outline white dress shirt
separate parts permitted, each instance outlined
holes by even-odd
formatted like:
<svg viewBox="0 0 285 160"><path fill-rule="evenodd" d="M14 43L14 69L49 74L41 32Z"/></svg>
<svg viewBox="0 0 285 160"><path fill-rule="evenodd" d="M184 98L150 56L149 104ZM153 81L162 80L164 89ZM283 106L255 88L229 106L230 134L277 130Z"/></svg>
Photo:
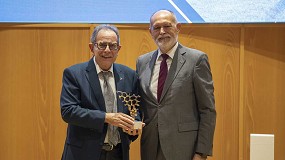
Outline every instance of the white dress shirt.
<svg viewBox="0 0 285 160"><path fill-rule="evenodd" d="M158 53L156 61L154 66L153 73L151 79L150 89L155 98L157 98L157 92L158 82L160 67L160 65L163 59L161 56L162 52L159 50L158 49ZM169 57L166 62L167 62L168 69L168 71L170 67L176 50L177 50L178 44L178 42L177 42L172 49L167 52L166 55L167 53Z"/></svg>
<svg viewBox="0 0 285 160"><path fill-rule="evenodd" d="M113 74L110 75L113 75L108 78L108 82L110 85L115 96L114 107L117 107L117 103L116 90L115 80L113 70L113 64L110 69L107 71L109 71ZM93 60L97 71L97 72L101 88L102 92L104 91L103 85L104 83L104 79L102 74L99 73L103 71L96 62L95 60L95 56ZM108 133L107 133L105 138L104 143L108 143ZM120 139L119 142L120 144Z"/></svg>

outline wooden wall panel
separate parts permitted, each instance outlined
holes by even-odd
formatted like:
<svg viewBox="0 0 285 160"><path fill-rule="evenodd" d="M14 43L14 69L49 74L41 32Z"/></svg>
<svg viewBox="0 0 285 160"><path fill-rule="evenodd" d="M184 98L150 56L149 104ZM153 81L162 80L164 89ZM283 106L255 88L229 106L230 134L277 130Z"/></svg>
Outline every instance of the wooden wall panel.
<svg viewBox="0 0 285 160"><path fill-rule="evenodd" d="M149 33L148 29L148 25L134 26L126 26L122 25L122 26L119 25L118 27L120 31L121 39L121 43L122 47L119 53L119 55L117 59L117 63L125 64L133 69L137 68L136 67L136 61L139 55L150 51L155 49L156 47ZM130 154L130 159L133 160L140 160L140 136L135 142L131 143Z"/></svg>
<svg viewBox="0 0 285 160"><path fill-rule="evenodd" d="M282 150L285 146L284 139L285 132L284 121L285 107L284 96L285 62L285 51L284 47L285 35L285 25L225 25L206 25L192 24L183 26L178 40L184 45L201 50L208 54L214 79L217 115L217 123L214 141L214 156L208 159L217 160L249 160L249 133L275 133L275 158L282 159ZM68 24L70 25L50 24L19 25L17 26L0 24L0 57L1 71L0 85L1 89L0 98L1 111L0 116L0 137L1 144L0 159L18 160L60 159L66 134L66 125L60 117L59 99L61 88L62 70L73 64L89 60L91 55L88 49L89 37L94 25ZM139 55L157 49L148 31L148 25L117 25L120 31L122 48L116 62L127 65L134 69L136 60ZM131 160L139 160L139 140L131 144Z"/></svg>
<svg viewBox="0 0 285 160"><path fill-rule="evenodd" d="M279 27L250 27L245 29L245 75L244 96L245 102L244 107L244 135L243 139L246 146L244 149L244 159L249 160L249 133L275 134L275 159L284 159L285 137L285 115L285 91L284 93L285 86L284 82L285 78L285 26Z"/></svg>
<svg viewBox="0 0 285 160"><path fill-rule="evenodd" d="M219 160L226 160L230 159L234 160L238 160L238 132L239 128L238 124L239 94L239 58L240 28L235 26L229 27L203 27L200 25L191 25L182 30L180 37L182 43L189 47L201 50L208 54L214 81L216 102L217 118L217 122L214 141L214 156L208 159Z"/></svg>
<svg viewBox="0 0 285 160"><path fill-rule="evenodd" d="M88 46L89 28L71 28L67 29L63 28L0 28L0 46L1 50L0 57L0 71L2 75L0 81L1 94L0 99L1 110L0 115L0 134L1 140L0 159L7 160L15 160L19 159L26 160L60 159L66 132L66 125L62 120L60 115L59 98L61 87L62 72L64 68L72 64L86 60L89 55Z"/></svg>
<svg viewBox="0 0 285 160"><path fill-rule="evenodd" d="M238 158L238 133L238 129L239 90L239 57L240 27L212 27L212 28L193 25L183 25L179 36L179 40L183 45L201 50L208 54L212 68L215 85L216 102L218 115L216 133L214 147L214 155L213 159L221 160L226 159L232 159L233 155ZM156 47L148 31L148 25L136 28L128 27L119 27L121 35L122 50L120 52L117 62L122 63L135 68L135 62L138 56L149 51L156 49ZM134 157L139 156L139 141L135 141L131 147L131 157L136 160L138 159ZM227 151L225 152L223 146L227 147Z"/></svg>
<svg viewBox="0 0 285 160"><path fill-rule="evenodd" d="M133 69L135 69L136 65L136 61L139 55L146 53L155 49L156 49L155 43L153 41L148 30L148 25L132 26L117 25L120 31L121 39L121 43L122 47L119 53L119 55L116 62L119 63L124 64L132 68Z"/></svg>

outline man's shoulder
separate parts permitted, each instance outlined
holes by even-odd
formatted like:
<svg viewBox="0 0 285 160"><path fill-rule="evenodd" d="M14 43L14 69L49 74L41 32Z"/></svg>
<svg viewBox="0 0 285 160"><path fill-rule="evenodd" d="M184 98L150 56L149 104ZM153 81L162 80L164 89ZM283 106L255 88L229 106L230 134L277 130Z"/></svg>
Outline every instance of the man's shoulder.
<svg viewBox="0 0 285 160"><path fill-rule="evenodd" d="M74 64L66 68L66 70L75 70L73 71L79 70L86 69L87 65L88 67L88 62L84 62L80 63Z"/></svg>
<svg viewBox="0 0 285 160"><path fill-rule="evenodd" d="M180 47L180 50L183 50L187 52L187 53L200 55L205 54L203 51L193 48L185 47L187 46L180 45L179 49Z"/></svg>
<svg viewBox="0 0 285 160"><path fill-rule="evenodd" d="M191 48L180 45L179 50L179 52L183 54L183 55L192 59L200 59L202 57L207 57L207 54L204 52L200 50L193 48Z"/></svg>
<svg viewBox="0 0 285 160"><path fill-rule="evenodd" d="M134 70L127 66L122 64L114 63L114 67L125 72L131 72L129 73L136 72Z"/></svg>
<svg viewBox="0 0 285 160"><path fill-rule="evenodd" d="M143 59L147 58L147 59L151 57L152 57L152 55L158 50L153 50L153 51L146 53L143 54L138 57L138 59Z"/></svg>

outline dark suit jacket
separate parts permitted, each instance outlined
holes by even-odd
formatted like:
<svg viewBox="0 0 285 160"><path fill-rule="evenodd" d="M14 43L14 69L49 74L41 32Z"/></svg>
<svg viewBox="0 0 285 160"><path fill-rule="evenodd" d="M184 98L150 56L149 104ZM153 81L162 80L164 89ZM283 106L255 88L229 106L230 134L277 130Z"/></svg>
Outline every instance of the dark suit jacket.
<svg viewBox="0 0 285 160"><path fill-rule="evenodd" d="M139 57L137 63L137 72L139 76L140 86L141 104L144 117L145 126L141 137L141 150L142 160L154 160L156 156L156 147L159 141L164 155L167 159L172 160L176 159L183 160L191 160L195 152L200 152L211 156L212 152L213 138L215 126L216 114L214 100L214 90L211 71L206 54L197 50L185 47L179 44L172 61L161 97L161 101L159 103L151 92L150 87L152 73L158 52L157 50L146 54Z"/></svg>
<svg viewBox="0 0 285 160"><path fill-rule="evenodd" d="M106 110L105 105L104 98L102 93L98 76L93 58L88 62L78 64L65 69L63 75L63 84L60 102L61 108L61 112L63 120L68 123L67 134L66 140L62 157L63 160L98 160L100 156L101 150L107 130L107 124L104 123ZM137 76L134 70L119 64L114 64L113 66L116 88L117 91L122 91L130 93L137 94ZM119 129L123 152L123 160L129 160L129 148L130 140L134 140L137 137L129 136L120 129ZM117 95L117 100L118 112L129 114L129 112Z"/></svg>

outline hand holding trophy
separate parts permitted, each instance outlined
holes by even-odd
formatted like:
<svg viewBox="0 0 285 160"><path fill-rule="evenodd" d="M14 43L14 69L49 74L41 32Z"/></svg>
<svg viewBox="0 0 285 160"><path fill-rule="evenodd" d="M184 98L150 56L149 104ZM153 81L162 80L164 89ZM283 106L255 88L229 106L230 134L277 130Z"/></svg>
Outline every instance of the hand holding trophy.
<svg viewBox="0 0 285 160"><path fill-rule="evenodd" d="M135 94L130 95L130 93L119 91L117 91L119 95L119 97L122 101L127 108L128 106L129 113L130 111L130 116L134 118L134 120L137 115L138 113L139 102L140 102L139 100L140 96L139 95L135 95ZM134 129L142 129L143 123L142 121L136 121L135 119L134 124L133 130Z"/></svg>

